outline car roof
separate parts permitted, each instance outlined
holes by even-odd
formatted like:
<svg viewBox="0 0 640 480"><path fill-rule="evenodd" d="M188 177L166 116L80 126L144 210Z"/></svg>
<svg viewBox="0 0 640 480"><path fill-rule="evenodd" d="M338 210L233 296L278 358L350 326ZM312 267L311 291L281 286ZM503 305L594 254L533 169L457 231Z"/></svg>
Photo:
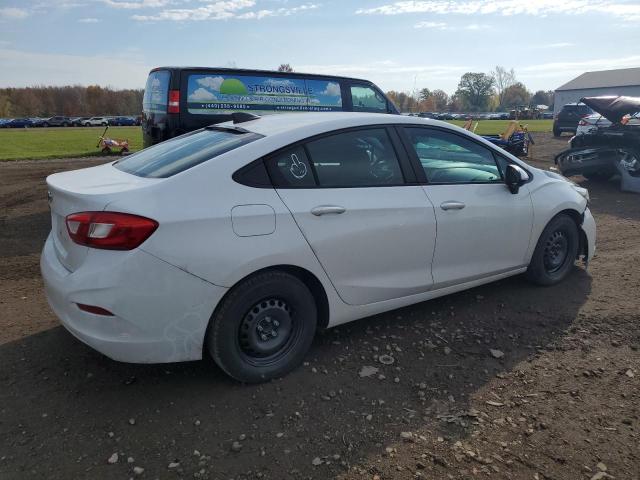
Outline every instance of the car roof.
<svg viewBox="0 0 640 480"><path fill-rule="evenodd" d="M353 127L384 124L406 124L437 125L451 127L451 125L441 121L418 117L389 114L350 112L307 112L303 113L289 113L264 115L257 119L235 124L231 122L225 122L217 125L238 127L266 136L278 135L296 131L307 132L311 134Z"/></svg>

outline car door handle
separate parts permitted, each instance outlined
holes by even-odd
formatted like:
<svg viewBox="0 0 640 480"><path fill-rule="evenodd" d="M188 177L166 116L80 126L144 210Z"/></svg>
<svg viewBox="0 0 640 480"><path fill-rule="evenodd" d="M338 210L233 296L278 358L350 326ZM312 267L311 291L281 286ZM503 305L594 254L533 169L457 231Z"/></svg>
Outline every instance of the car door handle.
<svg viewBox="0 0 640 480"><path fill-rule="evenodd" d="M458 201L447 201L442 203L441 203L440 207L444 210L460 210L466 207L465 203Z"/></svg>
<svg viewBox="0 0 640 480"><path fill-rule="evenodd" d="M315 207L311 210L312 215L319 216L329 214L342 214L347 210L343 207L334 205L323 205Z"/></svg>

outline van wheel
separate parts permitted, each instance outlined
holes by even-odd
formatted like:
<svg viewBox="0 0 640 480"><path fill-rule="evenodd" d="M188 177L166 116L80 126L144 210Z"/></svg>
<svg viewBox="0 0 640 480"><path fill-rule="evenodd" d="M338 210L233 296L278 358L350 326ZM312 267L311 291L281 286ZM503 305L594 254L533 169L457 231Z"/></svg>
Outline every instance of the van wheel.
<svg viewBox="0 0 640 480"><path fill-rule="evenodd" d="M562 131L558 128L554 126L553 129L553 133L554 137L561 137L562 133Z"/></svg>
<svg viewBox="0 0 640 480"><path fill-rule="evenodd" d="M269 271L251 277L231 289L212 316L206 339L208 351L219 367L236 380L248 383L257 383L280 377L291 371L301 363L314 338L317 320L317 310L314 297L304 283L296 277L281 271Z"/></svg>
<svg viewBox="0 0 640 480"><path fill-rule="evenodd" d="M574 220L565 214L559 214L550 221L543 231L538 241L526 274L527 278L534 283L545 286L557 284L565 278L573 267L578 252L579 238L578 228Z"/></svg>

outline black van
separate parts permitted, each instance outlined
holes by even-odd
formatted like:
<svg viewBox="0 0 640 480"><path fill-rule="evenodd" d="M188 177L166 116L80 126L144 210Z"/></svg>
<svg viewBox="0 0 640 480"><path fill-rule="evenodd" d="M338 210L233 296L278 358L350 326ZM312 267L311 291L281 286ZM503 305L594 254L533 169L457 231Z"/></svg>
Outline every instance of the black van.
<svg viewBox="0 0 640 480"><path fill-rule="evenodd" d="M143 141L145 147L158 143L167 139L205 126L230 120L233 112L243 111L257 114L311 111L356 111L398 114L396 107L374 84L366 80L323 75L254 70L187 67L158 67L150 71L144 93L142 119Z"/></svg>

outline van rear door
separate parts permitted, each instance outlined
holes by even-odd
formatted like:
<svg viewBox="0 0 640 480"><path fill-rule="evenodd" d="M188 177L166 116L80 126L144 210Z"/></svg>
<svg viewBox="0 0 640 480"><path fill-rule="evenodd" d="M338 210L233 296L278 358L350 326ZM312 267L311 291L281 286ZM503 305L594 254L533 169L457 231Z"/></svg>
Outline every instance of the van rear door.
<svg viewBox="0 0 640 480"><path fill-rule="evenodd" d="M143 100L142 120L143 144L145 148L169 138L168 129L168 114L169 90L171 78L171 72L168 70L152 70L149 75L145 88Z"/></svg>

